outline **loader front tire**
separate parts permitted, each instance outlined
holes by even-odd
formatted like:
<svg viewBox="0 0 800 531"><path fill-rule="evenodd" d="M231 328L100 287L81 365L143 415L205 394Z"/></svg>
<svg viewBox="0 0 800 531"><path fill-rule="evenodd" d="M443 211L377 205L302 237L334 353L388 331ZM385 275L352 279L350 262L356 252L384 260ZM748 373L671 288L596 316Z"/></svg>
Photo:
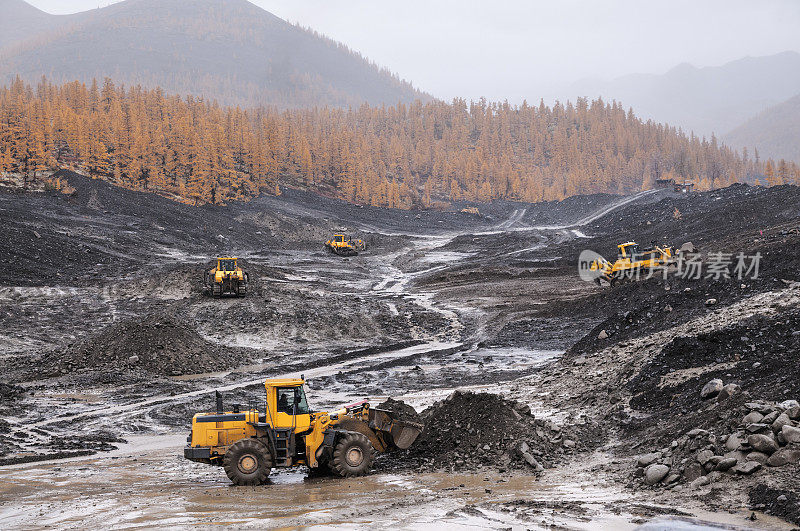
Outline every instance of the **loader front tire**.
<svg viewBox="0 0 800 531"><path fill-rule="evenodd" d="M353 432L347 432L339 441L335 446L330 464L331 471L336 475L343 477L351 477L362 476L368 473L372 465L374 457L374 450L368 438L364 434Z"/></svg>
<svg viewBox="0 0 800 531"><path fill-rule="evenodd" d="M236 486L254 486L266 484L273 463L271 454L266 445L256 439L242 439L233 444L223 456L223 467L228 477Z"/></svg>

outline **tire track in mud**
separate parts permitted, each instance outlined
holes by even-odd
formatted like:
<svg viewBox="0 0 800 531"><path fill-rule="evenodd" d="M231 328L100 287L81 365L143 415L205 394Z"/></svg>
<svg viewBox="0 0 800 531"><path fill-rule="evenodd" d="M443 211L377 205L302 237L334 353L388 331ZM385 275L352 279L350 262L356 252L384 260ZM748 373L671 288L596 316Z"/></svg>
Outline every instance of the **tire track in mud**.
<svg viewBox="0 0 800 531"><path fill-rule="evenodd" d="M158 395L129 404L107 406L85 412L42 420L28 425L31 429L100 416L105 417L146 413L151 407L162 405L166 403L183 401L216 391L227 392L249 387L262 385L266 378L282 378L297 377L301 371L307 378L315 378L334 375L338 372L350 370L364 362L384 362L396 358L402 358L416 354L425 354L448 350L462 346L457 343L447 343L432 342L359 357L352 357L346 360L310 368L305 364L301 367L294 367L290 370L273 374L265 374L257 378L252 378L235 383L207 386L188 392L171 395Z"/></svg>

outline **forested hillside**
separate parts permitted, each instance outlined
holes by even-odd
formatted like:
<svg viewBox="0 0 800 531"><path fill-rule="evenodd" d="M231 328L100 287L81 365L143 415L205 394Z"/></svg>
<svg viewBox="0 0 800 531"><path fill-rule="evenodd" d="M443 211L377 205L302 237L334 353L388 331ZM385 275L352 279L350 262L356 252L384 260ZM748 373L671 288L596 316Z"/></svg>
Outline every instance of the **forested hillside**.
<svg viewBox="0 0 800 531"><path fill-rule="evenodd" d="M365 104L354 110L320 107L312 109L279 111L274 108L244 110L187 97L167 95L162 89L121 88L107 78L102 85L74 82L58 86L42 81L35 89L18 80L0 92L0 171L20 173L32 180L51 168L70 167L127 188L146 190L196 204L245 200L261 193L278 193L281 186L300 187L364 204L404 208L430 205L436 201L505 199L531 201L559 199L572 195L599 192L623 193L650 187L656 178L688 178L706 189L762 176L763 165L716 142L680 134L675 128L643 121L616 104L579 100L576 105L520 106L461 101L374 107ZM795 164L771 164L770 184L800 180L800 171Z"/></svg>
<svg viewBox="0 0 800 531"><path fill-rule="evenodd" d="M284 108L323 105L347 107L367 102L374 105L430 98L345 46L306 29L290 24L245 0L128 0L103 8L65 16L50 15L32 7L21 0L1 0L0 5L0 83L10 83L18 76L35 84L43 74L55 82L83 81L87 83L108 76L129 86L161 87L170 92L206 97L227 104L247 106L272 105Z"/></svg>

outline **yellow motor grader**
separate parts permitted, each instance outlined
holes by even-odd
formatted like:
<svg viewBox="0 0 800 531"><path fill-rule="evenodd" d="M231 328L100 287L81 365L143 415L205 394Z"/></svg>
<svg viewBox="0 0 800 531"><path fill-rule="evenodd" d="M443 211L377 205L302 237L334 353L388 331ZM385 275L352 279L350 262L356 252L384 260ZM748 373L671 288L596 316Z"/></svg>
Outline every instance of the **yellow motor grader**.
<svg viewBox="0 0 800 531"><path fill-rule="evenodd" d="M217 259L216 267L207 270L204 274L204 290L210 295L216 297L220 297L224 295L232 295L243 297L246 295L249 276L242 268L238 266L238 259L234 257L221 257Z"/></svg>
<svg viewBox="0 0 800 531"><path fill-rule="evenodd" d="M233 406L232 411L224 411L221 393L216 392L216 411L212 413L199 413L193 416L191 433L184 451L185 458L197 462L222 466L232 482L237 485L260 485L265 483L272 469L305 466L312 470L328 471L342 477L362 476L369 471L376 453L392 448L407 449L422 431L423 425L397 419L388 411L370 408L369 403L365 401L349 405L332 412L313 412L309 408L303 388L305 381L303 376L298 379L269 379L265 381L266 401L264 413L252 408L242 412L238 406Z"/></svg>
<svg viewBox="0 0 800 531"><path fill-rule="evenodd" d="M642 273L650 273L654 270L668 267L676 262L676 254L673 248L668 246L661 247L655 244L647 248L641 248L634 240L618 245L618 255L616 261L612 263L601 257L592 262L589 270L598 272L595 281L599 286L603 279L612 286L626 279L638 279Z"/></svg>
<svg viewBox="0 0 800 531"><path fill-rule="evenodd" d="M366 245L362 239L357 239L341 234L334 234L333 237L325 242L325 247L332 253L342 256L355 256L361 251L365 251Z"/></svg>

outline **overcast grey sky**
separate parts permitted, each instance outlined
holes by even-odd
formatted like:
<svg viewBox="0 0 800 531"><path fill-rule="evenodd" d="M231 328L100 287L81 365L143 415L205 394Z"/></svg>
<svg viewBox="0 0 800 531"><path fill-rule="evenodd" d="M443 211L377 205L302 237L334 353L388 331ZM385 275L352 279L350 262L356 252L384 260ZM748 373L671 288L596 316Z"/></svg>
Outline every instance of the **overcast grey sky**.
<svg viewBox="0 0 800 531"><path fill-rule="evenodd" d="M533 101L559 93L565 86L586 77L611 78L630 73L661 73L684 61L699 66L714 66L745 56L767 55L786 50L800 51L800 1L796 0L482 0L405 0L401 2L370 0L252 0L256 4L282 18L305 25L342 42L436 96L447 99L457 96L473 99L483 96L493 100ZM107 0L27 0L39 8L52 13L74 12L114 3Z"/></svg>

